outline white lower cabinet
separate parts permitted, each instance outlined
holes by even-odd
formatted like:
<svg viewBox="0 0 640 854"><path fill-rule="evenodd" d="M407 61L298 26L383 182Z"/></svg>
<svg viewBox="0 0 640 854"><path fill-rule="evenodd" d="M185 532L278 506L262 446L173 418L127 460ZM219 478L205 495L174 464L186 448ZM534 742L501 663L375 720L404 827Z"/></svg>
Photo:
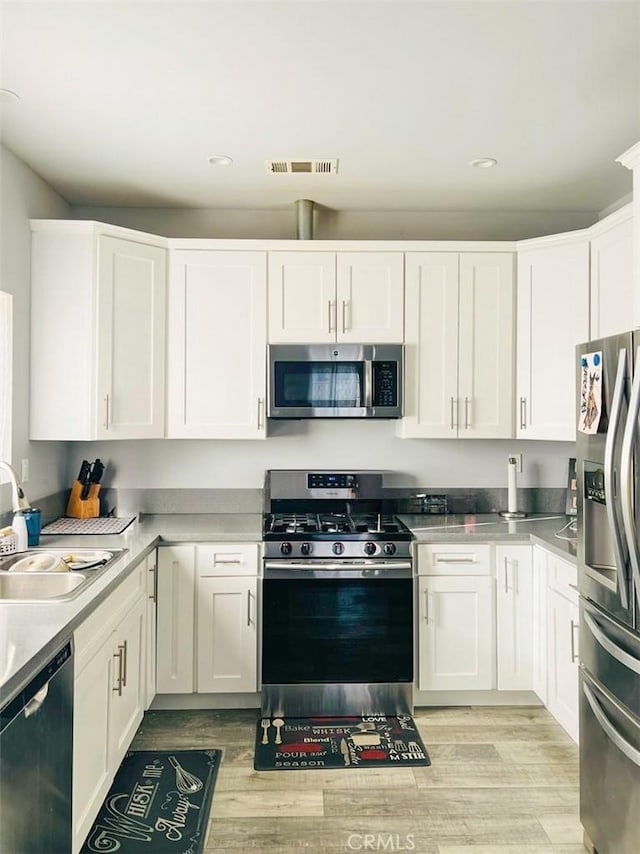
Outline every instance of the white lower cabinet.
<svg viewBox="0 0 640 854"><path fill-rule="evenodd" d="M419 627L418 632L418 689L423 690L438 690L447 691L492 689L495 685L495 625L493 580L491 576L490 549L488 545L439 544L418 546Z"/></svg>
<svg viewBox="0 0 640 854"><path fill-rule="evenodd" d="M548 613L547 618L548 690L547 706L550 712L576 742L578 741L579 723L579 612L577 591L571 586L576 584L576 567L548 552L547 557L547 569L549 582L547 604Z"/></svg>
<svg viewBox="0 0 640 854"><path fill-rule="evenodd" d="M147 557L145 566L146 572L146 665L145 670L146 674L145 689L145 711L149 708L156 693L156 649L157 635L156 626L157 604L157 550L155 550Z"/></svg>
<svg viewBox="0 0 640 854"><path fill-rule="evenodd" d="M509 546L497 545L495 555L496 581L497 663L497 690L531 690L533 686L533 629L534 615L532 607L533 597L532 551L531 545Z"/></svg>
<svg viewBox="0 0 640 854"><path fill-rule="evenodd" d="M163 547L159 549L158 567L157 640L157 693L219 693L255 692L257 688L257 582L259 549L256 543L225 543Z"/></svg>
<svg viewBox="0 0 640 854"><path fill-rule="evenodd" d="M73 794L73 854L80 850L123 757L142 719L145 693L145 657L146 606L143 591L143 565L139 566L122 584L103 605L99 607L75 633L76 662L74 693Z"/></svg>

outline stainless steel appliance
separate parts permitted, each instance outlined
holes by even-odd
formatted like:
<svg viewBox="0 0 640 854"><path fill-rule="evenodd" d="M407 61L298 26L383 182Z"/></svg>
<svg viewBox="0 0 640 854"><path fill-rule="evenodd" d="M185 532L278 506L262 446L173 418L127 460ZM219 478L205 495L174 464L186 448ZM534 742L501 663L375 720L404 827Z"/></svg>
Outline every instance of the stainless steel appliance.
<svg viewBox="0 0 640 854"><path fill-rule="evenodd" d="M69 639L19 694L6 702L0 711L0 851L15 854L69 854L72 849L72 811L73 669L72 643Z"/></svg>
<svg viewBox="0 0 640 854"><path fill-rule="evenodd" d="M350 471L277 471L266 472L265 493L261 666L263 716L355 715L411 713L414 672L414 585L411 554L411 533L392 512L393 503L384 498L381 473Z"/></svg>
<svg viewBox="0 0 640 854"><path fill-rule="evenodd" d="M399 418L402 414L403 363L403 345L320 344L316 345L270 345L269 350L269 417L276 418Z"/></svg>
<svg viewBox="0 0 640 854"><path fill-rule="evenodd" d="M639 524L640 506L638 441L640 402L640 332L631 332L577 346L578 394L577 472L578 488L578 558L580 605L580 817L587 836L599 854L637 854L640 837L640 565Z"/></svg>

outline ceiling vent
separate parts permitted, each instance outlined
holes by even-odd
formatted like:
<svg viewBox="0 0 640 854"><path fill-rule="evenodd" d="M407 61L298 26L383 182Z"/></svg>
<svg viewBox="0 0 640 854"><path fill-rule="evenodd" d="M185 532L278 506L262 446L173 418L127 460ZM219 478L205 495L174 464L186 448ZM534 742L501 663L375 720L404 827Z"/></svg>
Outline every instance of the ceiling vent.
<svg viewBox="0 0 640 854"><path fill-rule="evenodd" d="M264 162L269 173L276 174L318 174L333 175L337 174L338 162L337 158L332 160L269 160Z"/></svg>

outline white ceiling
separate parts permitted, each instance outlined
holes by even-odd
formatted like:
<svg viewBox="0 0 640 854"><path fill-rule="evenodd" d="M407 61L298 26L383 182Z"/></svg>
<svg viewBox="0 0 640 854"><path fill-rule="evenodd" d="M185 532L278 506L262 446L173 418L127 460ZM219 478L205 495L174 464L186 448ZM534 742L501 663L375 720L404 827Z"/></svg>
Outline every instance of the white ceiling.
<svg viewBox="0 0 640 854"><path fill-rule="evenodd" d="M631 192L631 174L614 159L640 139L640 1L601 0L471 2L284 0L200 0L128 0L2 0L1 86L19 93L20 101L0 106L3 143L49 182L70 204L91 205L279 209L302 197L337 210L497 210L600 211ZM336 176L267 174L265 159L339 158ZM494 156L500 163L493 169L472 169L467 162L479 156ZM207 162L210 154L230 154L235 164L216 168Z"/></svg>

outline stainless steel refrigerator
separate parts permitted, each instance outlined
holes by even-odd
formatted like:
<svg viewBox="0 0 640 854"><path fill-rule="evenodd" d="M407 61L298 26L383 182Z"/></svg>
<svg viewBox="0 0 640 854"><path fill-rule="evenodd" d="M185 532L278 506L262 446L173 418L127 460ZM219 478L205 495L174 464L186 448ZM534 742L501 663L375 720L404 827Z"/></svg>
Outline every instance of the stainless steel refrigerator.
<svg viewBox="0 0 640 854"><path fill-rule="evenodd" d="M577 347L577 417L578 561L580 609L580 811L583 829L599 854L637 854L640 850L640 431L640 330L582 344Z"/></svg>

